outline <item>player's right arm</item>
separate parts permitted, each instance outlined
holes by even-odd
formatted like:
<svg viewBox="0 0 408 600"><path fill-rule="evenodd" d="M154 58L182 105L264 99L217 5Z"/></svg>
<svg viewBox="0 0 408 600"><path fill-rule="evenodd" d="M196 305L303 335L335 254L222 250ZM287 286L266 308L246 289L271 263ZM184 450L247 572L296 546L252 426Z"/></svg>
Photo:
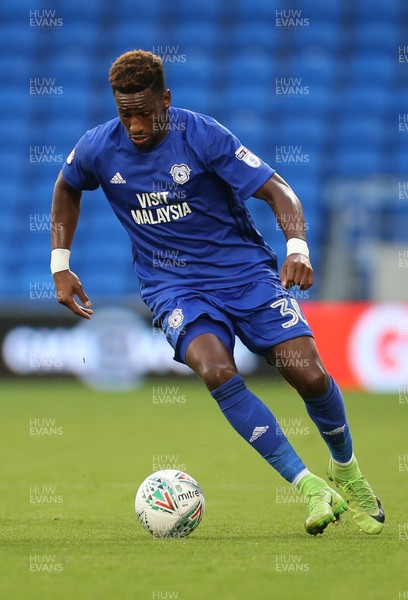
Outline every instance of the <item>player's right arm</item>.
<svg viewBox="0 0 408 600"><path fill-rule="evenodd" d="M80 209L80 203L82 192L72 187L65 181L61 172L60 173L55 184L51 212L51 232L52 250L57 249L63 249L70 250L75 231L77 226ZM68 265L67 269L59 270L53 274L58 302L64 305L77 315L84 318L89 319L93 312L90 307L91 303L83 289L79 278L70 270ZM76 302L75 297L76 295L85 306L82 306Z"/></svg>

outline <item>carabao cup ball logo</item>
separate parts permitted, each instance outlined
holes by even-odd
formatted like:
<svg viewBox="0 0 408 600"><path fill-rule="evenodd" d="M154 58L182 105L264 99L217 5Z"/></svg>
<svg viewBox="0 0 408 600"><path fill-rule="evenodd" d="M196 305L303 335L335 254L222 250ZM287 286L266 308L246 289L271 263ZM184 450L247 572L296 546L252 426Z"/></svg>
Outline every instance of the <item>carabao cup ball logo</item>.
<svg viewBox="0 0 408 600"><path fill-rule="evenodd" d="M191 170L186 164L182 163L183 164L174 164L171 168L170 173L172 176L175 183L182 185L186 183L189 179Z"/></svg>

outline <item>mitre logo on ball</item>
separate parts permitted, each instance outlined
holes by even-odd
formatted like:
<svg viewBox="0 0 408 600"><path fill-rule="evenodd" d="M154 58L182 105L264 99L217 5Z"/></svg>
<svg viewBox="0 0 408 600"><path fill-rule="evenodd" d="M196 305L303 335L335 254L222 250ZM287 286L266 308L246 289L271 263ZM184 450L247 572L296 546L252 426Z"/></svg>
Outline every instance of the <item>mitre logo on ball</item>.
<svg viewBox="0 0 408 600"><path fill-rule="evenodd" d="M189 180L191 170L186 164L182 163L183 164L174 164L171 168L170 173L172 176L175 183L182 185Z"/></svg>

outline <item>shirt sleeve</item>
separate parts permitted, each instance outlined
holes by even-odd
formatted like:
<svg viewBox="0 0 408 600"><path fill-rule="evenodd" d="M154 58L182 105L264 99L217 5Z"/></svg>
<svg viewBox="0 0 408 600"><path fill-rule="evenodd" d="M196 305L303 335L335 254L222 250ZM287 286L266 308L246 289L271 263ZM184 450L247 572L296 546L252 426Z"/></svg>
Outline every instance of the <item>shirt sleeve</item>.
<svg viewBox="0 0 408 600"><path fill-rule="evenodd" d="M89 138L89 132L87 132L78 142L66 160L62 168L63 177L66 182L75 189L82 190L94 190L99 187L99 183L96 177L95 169L91 158L92 154Z"/></svg>
<svg viewBox="0 0 408 600"><path fill-rule="evenodd" d="M276 171L240 143L239 139L228 130L216 121L208 122L206 141L206 154L207 164L210 171L215 173L232 187L235 193L245 200L258 190Z"/></svg>

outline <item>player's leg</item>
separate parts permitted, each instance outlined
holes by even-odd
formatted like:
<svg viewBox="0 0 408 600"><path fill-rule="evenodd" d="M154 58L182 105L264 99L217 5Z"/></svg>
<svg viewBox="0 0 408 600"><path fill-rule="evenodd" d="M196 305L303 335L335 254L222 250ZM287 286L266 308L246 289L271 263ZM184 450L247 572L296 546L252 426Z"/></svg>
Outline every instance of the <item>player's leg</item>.
<svg viewBox="0 0 408 600"><path fill-rule="evenodd" d="M346 416L344 401L339 388L332 378L328 375L320 358L313 338L309 336L302 336L287 340L272 347L266 354L267 361L274 365L282 375L297 391L304 401L309 414L329 448L331 455L337 462L346 463L350 461L353 453L351 436Z"/></svg>
<svg viewBox="0 0 408 600"><path fill-rule="evenodd" d="M333 378L328 375L321 360L312 337L302 336L275 345L266 354L268 362L275 365L284 378L296 389L304 401L309 415L315 424L328 447L331 455L328 474L330 480L334 481L348 502L355 521L366 533L373 534L380 533L385 519L381 503L362 474L353 453L352 441L343 398L340 390Z"/></svg>
<svg viewBox="0 0 408 600"><path fill-rule="evenodd" d="M318 354L312 337L312 333L298 304L291 294L283 288L276 272L271 272L264 280L254 282L236 294L235 289L231 292L222 290L219 296L233 316L235 330L247 347L252 351L267 357L269 362L277 364L284 377L294 386L305 401L307 409L329 447L332 457L329 467L329 476L341 490L348 503L357 524L368 533L379 533L383 527L384 516L381 505L363 476L352 453L351 437L346 418L343 399L337 385L326 372Z"/></svg>
<svg viewBox="0 0 408 600"><path fill-rule="evenodd" d="M321 533L330 522L335 521L346 508L345 502L335 491L328 487L325 481L310 473L283 433L273 414L265 404L247 388L236 367L232 353L228 347L228 338L223 338L222 329L216 335L213 324L209 322L208 329L214 333L202 333L194 338L194 322L187 330L179 351L182 359L200 376L217 402L226 418L239 434L288 481L303 493L309 505L309 516L305 524L306 531L311 534Z"/></svg>

